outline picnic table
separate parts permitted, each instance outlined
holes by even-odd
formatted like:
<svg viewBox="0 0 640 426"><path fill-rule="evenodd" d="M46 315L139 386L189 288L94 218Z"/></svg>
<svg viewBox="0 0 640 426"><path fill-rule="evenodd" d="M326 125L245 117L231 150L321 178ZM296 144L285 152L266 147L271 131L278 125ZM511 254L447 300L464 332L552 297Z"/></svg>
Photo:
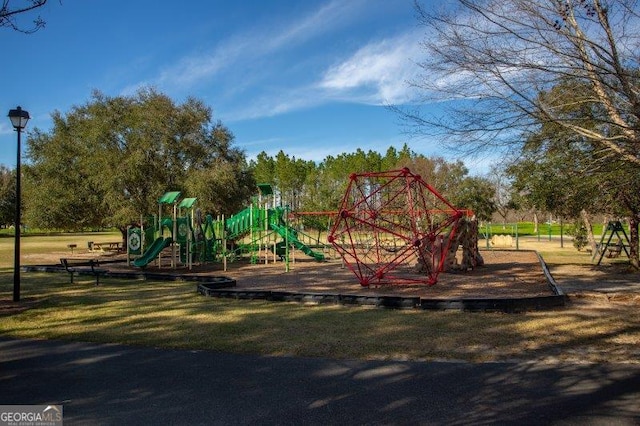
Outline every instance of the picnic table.
<svg viewBox="0 0 640 426"><path fill-rule="evenodd" d="M91 245L90 250L94 250L107 251L105 250L114 251L120 251L124 248L122 242L118 241L119 242L93 242Z"/></svg>

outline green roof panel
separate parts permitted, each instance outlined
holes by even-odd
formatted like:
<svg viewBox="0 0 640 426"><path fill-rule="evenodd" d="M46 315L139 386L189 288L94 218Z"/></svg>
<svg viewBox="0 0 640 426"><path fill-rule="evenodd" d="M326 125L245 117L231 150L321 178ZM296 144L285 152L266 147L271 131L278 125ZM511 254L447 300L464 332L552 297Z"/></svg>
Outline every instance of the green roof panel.
<svg viewBox="0 0 640 426"><path fill-rule="evenodd" d="M158 201L159 204L172 204L176 202L179 197L180 197L181 193L180 191L174 191L170 192L166 192Z"/></svg>
<svg viewBox="0 0 640 426"><path fill-rule="evenodd" d="M197 200L197 198L193 197L191 198L184 198L180 203L178 207L180 208L184 208L188 209L192 208L195 203Z"/></svg>
<svg viewBox="0 0 640 426"><path fill-rule="evenodd" d="M273 193L272 186L269 184L263 183L257 185L262 196L272 195Z"/></svg>

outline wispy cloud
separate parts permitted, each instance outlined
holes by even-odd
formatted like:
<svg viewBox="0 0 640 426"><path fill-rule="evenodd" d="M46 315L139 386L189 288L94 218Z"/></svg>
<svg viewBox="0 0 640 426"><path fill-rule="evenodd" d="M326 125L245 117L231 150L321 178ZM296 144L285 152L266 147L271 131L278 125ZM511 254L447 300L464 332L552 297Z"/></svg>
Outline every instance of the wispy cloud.
<svg viewBox="0 0 640 426"><path fill-rule="evenodd" d="M374 41L361 48L346 60L328 69L318 86L335 96L367 103L376 104L395 104L409 102L413 94L407 83L418 75L419 69L415 62L420 55L419 34L413 32L409 32L390 39Z"/></svg>
<svg viewBox="0 0 640 426"><path fill-rule="evenodd" d="M290 84L274 93L265 94L253 100L250 105L230 113L228 119L237 120L273 116L301 109L309 108L331 102L349 102L376 105L402 104L411 102L415 94L408 82L418 77L420 70L416 63L421 53L419 44L420 35L414 32L408 32L392 38L372 41L355 51L339 62L328 65L318 76L316 81L296 86Z"/></svg>
<svg viewBox="0 0 640 426"><path fill-rule="evenodd" d="M154 86L187 88L210 80L222 71L242 68L248 62L253 62L282 50L289 50L309 40L346 23L357 14L358 9L367 3L363 0L345 2L338 0L334 0L308 14L290 22L279 22L271 27L257 26L250 32L233 35L219 43L209 51L201 51L193 53L177 61L177 63L162 70L159 76L149 83Z"/></svg>
<svg viewBox="0 0 640 426"><path fill-rule="evenodd" d="M278 60L283 60L289 70L303 65L288 63L284 55L310 43L339 36L341 30L347 29L373 8L370 0L332 0L303 16L283 18L283 22L271 22L269 27L257 24L251 31L235 34L219 42L210 49L192 53L161 70L155 77L127 88L125 93L131 93L143 86L152 86L171 93L193 92L195 87L201 93L213 84L217 85L214 101L218 103L225 120L234 121L274 116L337 101L381 105L406 103L412 96L407 82L414 78L418 71L419 44L421 36L414 31L383 39L365 40L360 48L341 52L345 56L333 62L322 64L326 58L316 57L311 50L302 58L313 61L313 69L308 69L292 78L282 77L283 70L278 68Z"/></svg>

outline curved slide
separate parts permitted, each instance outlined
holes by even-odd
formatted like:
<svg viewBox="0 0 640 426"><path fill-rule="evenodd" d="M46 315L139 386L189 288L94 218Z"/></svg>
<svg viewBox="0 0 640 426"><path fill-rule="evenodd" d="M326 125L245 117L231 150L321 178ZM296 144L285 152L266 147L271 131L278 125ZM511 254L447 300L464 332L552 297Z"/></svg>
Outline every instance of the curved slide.
<svg viewBox="0 0 640 426"><path fill-rule="evenodd" d="M288 240L293 246L297 248L307 255L319 261L324 260L324 254L322 253L316 252L302 242L298 240L295 229L285 226L273 223L269 226L275 231L282 237Z"/></svg>
<svg viewBox="0 0 640 426"><path fill-rule="evenodd" d="M139 267L143 267L147 265L155 259L159 255L161 251L172 243L172 237L163 238L165 237L158 237L152 244L143 254L141 257L136 259L133 263L134 266Z"/></svg>

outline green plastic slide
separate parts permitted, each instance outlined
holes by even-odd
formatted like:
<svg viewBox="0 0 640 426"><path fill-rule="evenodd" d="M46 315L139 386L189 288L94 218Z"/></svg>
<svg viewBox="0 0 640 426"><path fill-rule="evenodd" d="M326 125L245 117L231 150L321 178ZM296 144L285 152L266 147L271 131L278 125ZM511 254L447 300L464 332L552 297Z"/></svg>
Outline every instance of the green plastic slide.
<svg viewBox="0 0 640 426"><path fill-rule="evenodd" d="M158 237L148 248L143 254L140 258L136 259L133 263L134 266L139 267L144 267L154 260L160 253L161 251L172 243L172 237L163 238L165 237Z"/></svg>
<svg viewBox="0 0 640 426"><path fill-rule="evenodd" d="M287 239L289 243L300 250L307 255L319 261L324 260L324 254L314 251L304 243L298 240L297 236L297 232L292 228L274 223L270 223L270 227L279 234L282 238Z"/></svg>

